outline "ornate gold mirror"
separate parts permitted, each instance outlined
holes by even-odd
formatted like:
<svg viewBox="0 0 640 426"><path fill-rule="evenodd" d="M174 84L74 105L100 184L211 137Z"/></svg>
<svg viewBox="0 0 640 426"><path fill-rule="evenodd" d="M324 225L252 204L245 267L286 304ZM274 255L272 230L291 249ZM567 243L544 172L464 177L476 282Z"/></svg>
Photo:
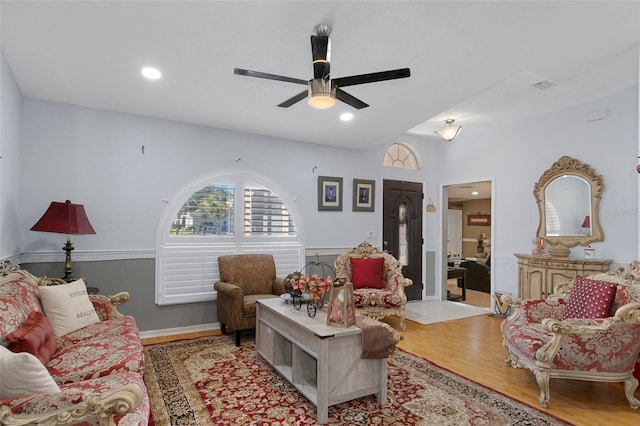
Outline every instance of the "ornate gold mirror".
<svg viewBox="0 0 640 426"><path fill-rule="evenodd" d="M563 156L541 175L540 179L534 186L534 193L539 209L539 224L536 236L545 240L550 244L549 252L552 256L567 257L570 252L569 248L580 245L585 246L593 242L604 241L604 236L599 221L599 204L604 187L602 176L597 174L592 167L568 156Z"/></svg>

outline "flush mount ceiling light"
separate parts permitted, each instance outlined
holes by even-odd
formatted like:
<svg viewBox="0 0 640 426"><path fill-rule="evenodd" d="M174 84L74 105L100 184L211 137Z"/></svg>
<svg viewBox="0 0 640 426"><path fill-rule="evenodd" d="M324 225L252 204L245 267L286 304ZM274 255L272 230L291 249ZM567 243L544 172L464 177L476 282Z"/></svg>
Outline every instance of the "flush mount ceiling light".
<svg viewBox="0 0 640 426"><path fill-rule="evenodd" d="M340 115L340 119L343 121L349 121L353 119L354 117L354 115L353 114L349 112L345 112Z"/></svg>
<svg viewBox="0 0 640 426"><path fill-rule="evenodd" d="M141 69L141 74L148 79L155 80L156 80L160 78L162 74L161 73L158 69L151 67L145 67Z"/></svg>
<svg viewBox="0 0 640 426"><path fill-rule="evenodd" d="M448 119L444 121L446 126L434 132L439 134L443 139L450 142L454 140L458 135L461 129L461 126L452 126L455 121L454 119Z"/></svg>

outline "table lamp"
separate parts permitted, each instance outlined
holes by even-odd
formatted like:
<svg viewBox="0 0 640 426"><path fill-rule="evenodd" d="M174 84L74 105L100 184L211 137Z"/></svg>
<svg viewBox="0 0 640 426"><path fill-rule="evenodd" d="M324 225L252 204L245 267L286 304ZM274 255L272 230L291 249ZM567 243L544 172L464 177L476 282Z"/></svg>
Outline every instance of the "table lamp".
<svg viewBox="0 0 640 426"><path fill-rule="evenodd" d="M67 234L67 243L61 248L66 252L66 256L63 279L67 282L73 281L72 273L71 252L74 248L70 240L70 235L95 234L94 230L88 219L83 205L77 204L72 204L68 199L64 203L60 202L52 202L44 214L30 230L34 231L51 232L56 233Z"/></svg>

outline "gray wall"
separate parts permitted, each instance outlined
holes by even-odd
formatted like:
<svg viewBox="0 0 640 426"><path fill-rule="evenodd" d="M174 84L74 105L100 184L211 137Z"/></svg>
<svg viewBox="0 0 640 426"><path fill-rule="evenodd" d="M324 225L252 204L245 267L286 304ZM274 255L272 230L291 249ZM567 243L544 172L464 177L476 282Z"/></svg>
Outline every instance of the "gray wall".
<svg viewBox="0 0 640 426"><path fill-rule="evenodd" d="M85 279L88 286L99 287L100 294L111 295L121 291L127 291L130 295L130 300L119 307L119 311L135 317L141 331L163 330L169 328L216 323L216 302L196 303L166 306L157 306L154 302L154 291L155 259L134 259L130 260L96 261L91 262L73 262L73 276ZM61 277L63 273L63 263L25 263L20 266L37 276Z"/></svg>

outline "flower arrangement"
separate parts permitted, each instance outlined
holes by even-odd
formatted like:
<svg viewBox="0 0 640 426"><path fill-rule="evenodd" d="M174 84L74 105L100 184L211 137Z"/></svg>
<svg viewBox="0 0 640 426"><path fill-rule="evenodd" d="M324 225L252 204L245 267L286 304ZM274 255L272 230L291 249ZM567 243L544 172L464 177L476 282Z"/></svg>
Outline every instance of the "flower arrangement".
<svg viewBox="0 0 640 426"><path fill-rule="evenodd" d="M330 287L333 283L333 277L329 276L325 278L320 278L314 274L309 280L307 284L309 291L310 299L314 301L322 301L325 293Z"/></svg>
<svg viewBox="0 0 640 426"><path fill-rule="evenodd" d="M285 288L292 294L296 295L300 295L306 292L307 286L309 279L308 275L303 274L300 272L295 272L287 276L285 284Z"/></svg>
<svg viewBox="0 0 640 426"><path fill-rule="evenodd" d="M303 295L308 294L307 310L310 317L314 317L318 309L323 307L324 303L324 296L326 291L330 289L334 281L332 277L321 278L316 274L309 276L300 272L295 272L286 277L285 282L285 289L291 294L294 308L299 310L303 302Z"/></svg>

